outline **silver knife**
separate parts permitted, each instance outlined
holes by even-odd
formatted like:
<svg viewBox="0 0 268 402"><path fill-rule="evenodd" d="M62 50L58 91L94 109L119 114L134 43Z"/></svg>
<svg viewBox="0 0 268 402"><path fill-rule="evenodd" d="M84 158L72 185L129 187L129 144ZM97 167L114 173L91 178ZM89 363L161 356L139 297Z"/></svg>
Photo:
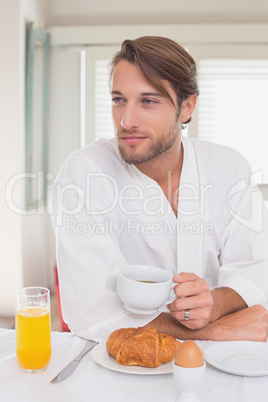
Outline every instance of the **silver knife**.
<svg viewBox="0 0 268 402"><path fill-rule="evenodd" d="M81 360L84 355L89 351L96 345L99 343L91 340L88 340L84 348L73 361L68 364L57 376L50 381L50 383L56 383L61 381L68 377L75 369Z"/></svg>

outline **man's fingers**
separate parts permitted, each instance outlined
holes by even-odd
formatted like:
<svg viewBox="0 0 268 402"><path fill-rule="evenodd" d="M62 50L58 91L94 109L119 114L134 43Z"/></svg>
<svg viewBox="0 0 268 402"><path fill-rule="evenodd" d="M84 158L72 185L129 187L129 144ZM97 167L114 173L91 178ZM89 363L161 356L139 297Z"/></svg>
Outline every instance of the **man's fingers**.
<svg viewBox="0 0 268 402"><path fill-rule="evenodd" d="M195 281L196 280L200 278L195 274L193 273L188 273L182 272L173 277L173 281L177 283L191 282Z"/></svg>
<svg viewBox="0 0 268 402"><path fill-rule="evenodd" d="M197 280L193 281L189 281L182 283L179 284L181 285L175 285L173 290L174 290L175 295L178 297L187 297L197 295L203 293L208 293L209 289L207 284L205 280L198 278Z"/></svg>
<svg viewBox="0 0 268 402"><path fill-rule="evenodd" d="M209 318L209 310L205 309L198 308L194 309L187 309L179 311L171 311L172 316L177 319L177 321L181 322L184 324L186 324L182 321L197 321L197 320L203 323L203 321L207 321Z"/></svg>
<svg viewBox="0 0 268 402"><path fill-rule="evenodd" d="M213 302L212 298L210 294L204 294L196 296L182 298L178 298L168 305L169 310L174 312L177 311L183 311L187 309L208 308L210 309L213 303Z"/></svg>

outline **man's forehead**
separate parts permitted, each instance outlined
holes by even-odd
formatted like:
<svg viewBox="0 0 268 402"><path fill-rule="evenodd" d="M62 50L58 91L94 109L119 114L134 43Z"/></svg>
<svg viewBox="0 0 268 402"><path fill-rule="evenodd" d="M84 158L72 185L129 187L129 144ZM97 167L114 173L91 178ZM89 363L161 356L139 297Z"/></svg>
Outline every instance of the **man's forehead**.
<svg viewBox="0 0 268 402"><path fill-rule="evenodd" d="M122 60L115 66L112 77L111 84L111 93L120 95L123 91L123 86L127 86L139 82L142 88L140 91L140 96L156 96L164 98L168 97L158 90L160 89L152 85L152 83L147 80L138 66L125 60ZM158 77L158 81L161 82L161 86L168 92L171 97L176 99L175 92L172 87L170 83L166 80L159 78ZM138 91L139 89L137 86L136 88Z"/></svg>
<svg viewBox="0 0 268 402"><path fill-rule="evenodd" d="M134 76L138 79L148 82L146 79L139 66L133 63L131 63L126 60L122 60L118 62L113 71L112 77L112 81L120 79L122 77L124 78L129 76L130 77L134 77Z"/></svg>

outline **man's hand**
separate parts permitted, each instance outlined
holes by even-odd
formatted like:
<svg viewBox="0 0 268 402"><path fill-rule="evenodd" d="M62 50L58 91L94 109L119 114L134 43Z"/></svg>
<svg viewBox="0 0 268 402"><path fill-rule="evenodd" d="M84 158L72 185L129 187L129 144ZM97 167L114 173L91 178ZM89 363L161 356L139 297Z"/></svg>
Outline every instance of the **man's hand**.
<svg viewBox="0 0 268 402"><path fill-rule="evenodd" d="M220 341L228 341L233 340L237 341L241 340L246 341L257 341L266 342L268 335L268 311L261 305L254 305L232 314L226 315L215 321L207 325L212 327L211 328L214 334L215 340Z"/></svg>
<svg viewBox="0 0 268 402"><path fill-rule="evenodd" d="M248 307L240 295L232 289L227 287L217 288L210 291L208 285L205 280L192 273L181 273L173 277L174 282L179 283L174 288L177 299L167 306L170 310L170 314L162 314L147 325L153 326L160 332L164 332L173 336L179 339L210 340L219 341L245 340L254 341L266 341L268 336L268 312L263 306L259 305ZM185 320L185 310L189 310L189 320Z"/></svg>
<svg viewBox="0 0 268 402"><path fill-rule="evenodd" d="M177 297L178 298L167 306L172 316L181 324L190 329L199 329L205 327L209 322L214 321L223 316L243 309L247 307L246 303L238 293L228 287L216 288L214 290L210 291L208 284L205 280L192 273L181 273L174 276L173 281L179 284L174 287L174 291ZM184 311L188 311L189 316L189 320L186 320L187 316Z"/></svg>
<svg viewBox="0 0 268 402"><path fill-rule="evenodd" d="M178 298L167 306L172 316L180 323L188 328L193 329L201 328L208 324L211 320L213 305L213 299L209 288L207 282L203 279L192 273L181 273L173 277L174 282L178 283L178 285L174 286L174 292L177 297ZM185 310L189 310L189 320L185 320Z"/></svg>
<svg viewBox="0 0 268 402"><path fill-rule="evenodd" d="M268 337L268 312L262 305L255 305L222 317L215 321L211 322L201 329L192 330L187 328L181 324L169 314L163 313L145 326L155 327L160 332L168 334L178 339L184 340L188 339L199 340L226 341L259 341L266 342Z"/></svg>

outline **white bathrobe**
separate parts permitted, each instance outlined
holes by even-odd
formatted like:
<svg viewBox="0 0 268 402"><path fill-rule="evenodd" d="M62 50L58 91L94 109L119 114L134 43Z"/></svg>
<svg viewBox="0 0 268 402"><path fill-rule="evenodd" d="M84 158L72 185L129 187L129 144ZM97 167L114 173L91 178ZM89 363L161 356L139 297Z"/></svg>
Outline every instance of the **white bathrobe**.
<svg viewBox="0 0 268 402"><path fill-rule="evenodd" d="M207 281L210 287L227 286L238 292L249 306L261 303L267 308L268 297L268 217L261 194L256 186L248 163L238 152L222 146L188 138L182 138L184 157L179 192L178 218L174 214L162 190L156 182L142 173L133 165L126 164L119 154L116 140L100 140L71 154L61 170L55 183L50 206L50 211L56 236L56 247L63 318L75 334L88 339L104 340L115 328L144 325L158 315L136 315L126 311L116 292L116 280L118 271L128 264L145 264L163 268L173 274L181 272L193 272Z"/></svg>

